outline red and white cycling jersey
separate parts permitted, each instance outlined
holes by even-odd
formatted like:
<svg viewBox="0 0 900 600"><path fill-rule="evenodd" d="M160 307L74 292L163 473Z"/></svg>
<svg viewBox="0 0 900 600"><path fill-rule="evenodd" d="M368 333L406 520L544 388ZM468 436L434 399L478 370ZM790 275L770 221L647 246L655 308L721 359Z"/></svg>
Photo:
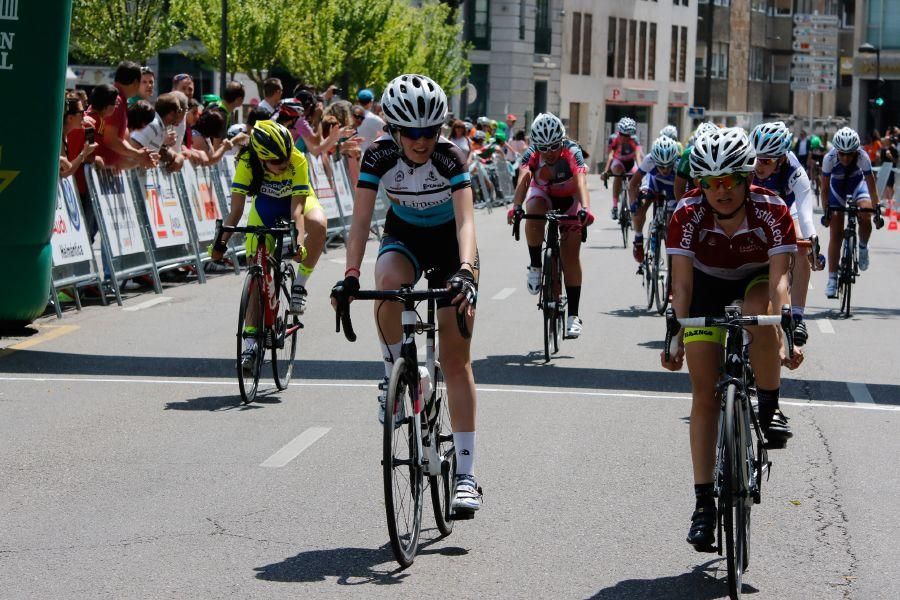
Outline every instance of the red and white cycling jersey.
<svg viewBox="0 0 900 600"><path fill-rule="evenodd" d="M735 234L730 237L719 227L711 207L698 188L687 193L678 204L670 222L666 242L668 254L692 257L694 267L707 274L721 279L739 280L767 265L771 256L782 253L797 252L796 235L789 209L783 200L764 188L751 186L746 208L745 220Z"/></svg>
<svg viewBox="0 0 900 600"><path fill-rule="evenodd" d="M613 152L613 158L623 162L628 161L635 161L637 152L641 150L640 144L632 137L619 134L614 137L611 141L608 148L608 152Z"/></svg>
<svg viewBox="0 0 900 600"><path fill-rule="evenodd" d="M532 172L531 187L540 189L552 197L565 197L574 195L578 188L576 175L580 173L587 173L588 168L584 161L582 150L575 142L565 139L559 157L554 163L546 163L533 145L526 150L521 159L520 173L526 170Z"/></svg>

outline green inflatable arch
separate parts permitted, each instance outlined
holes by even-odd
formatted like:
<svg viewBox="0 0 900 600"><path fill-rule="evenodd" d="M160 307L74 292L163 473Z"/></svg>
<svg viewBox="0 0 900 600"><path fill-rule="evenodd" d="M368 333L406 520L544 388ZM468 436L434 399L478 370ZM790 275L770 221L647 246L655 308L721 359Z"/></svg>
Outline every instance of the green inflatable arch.
<svg viewBox="0 0 900 600"><path fill-rule="evenodd" d="M0 206L3 216L3 231L0 237L0 289L0 327L6 328L31 323L47 306L50 288L51 258L50 237L56 200L65 78L72 0L0 0L0 167Z"/></svg>

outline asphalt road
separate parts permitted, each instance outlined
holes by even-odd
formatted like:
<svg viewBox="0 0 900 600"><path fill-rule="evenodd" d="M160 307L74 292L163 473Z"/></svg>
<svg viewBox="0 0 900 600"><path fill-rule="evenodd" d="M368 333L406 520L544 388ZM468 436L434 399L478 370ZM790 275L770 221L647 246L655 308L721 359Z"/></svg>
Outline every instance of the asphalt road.
<svg viewBox="0 0 900 600"><path fill-rule="evenodd" d="M658 367L664 321L639 309L644 291L608 214L608 193L594 190L597 222L583 251L586 279L582 303L585 334L544 365L539 314L525 288L526 248L510 238L503 211L477 213L483 273L473 354L479 391L478 476L485 490L485 506L474 521L459 523L450 537L440 540L427 507L423 545L414 566L399 572L389 550L383 512L375 384L382 368L369 306L353 305L359 341L352 345L336 334L327 292L343 271L343 249L329 251L314 275L294 385L278 394L268 378L261 400L242 407L233 374L234 333L241 278L227 274L210 277L209 283L167 285L163 300L151 293L131 294L124 309L96 306L37 322L35 335L0 340L0 515L0 598L439 598L712 599L726 597L724 564L717 555L696 553L684 540L693 503L688 446L689 384L685 373L671 374ZM753 598L870 600L900 598L897 513L900 399L897 255L900 233L884 229L872 241L872 266L854 290L855 314L850 320L836 318L836 302L824 299L824 276L815 275L809 303L810 339L806 363L783 383L784 408L796 433L788 448L771 452L774 465L761 504L753 510L753 547L746 591ZM313 443L280 467L269 458L300 435ZM371 283L374 240L364 263L363 284Z"/></svg>

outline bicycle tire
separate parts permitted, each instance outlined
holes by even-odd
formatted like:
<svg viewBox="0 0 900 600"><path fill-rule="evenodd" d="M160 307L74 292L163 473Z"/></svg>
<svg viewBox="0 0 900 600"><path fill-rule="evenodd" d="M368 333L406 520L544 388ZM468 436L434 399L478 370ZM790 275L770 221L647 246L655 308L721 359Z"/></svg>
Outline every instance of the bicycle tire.
<svg viewBox="0 0 900 600"><path fill-rule="evenodd" d="M278 390L285 390L289 385L292 376L298 341L298 331L296 330L286 339L285 334L287 329L299 326L299 317L289 313L291 290L295 277L293 266L288 263L283 270L279 303L282 313L276 318L276 322L271 331L272 340L271 349L271 357L273 377ZM279 357L282 364L283 369L279 367Z"/></svg>
<svg viewBox="0 0 900 600"><path fill-rule="evenodd" d="M543 315L543 328L545 361L550 362L551 354L555 352L553 339L556 327L556 321L557 315L555 306L558 302L556 297L554 276L553 272L555 263L551 249L545 249L543 257L543 264L541 294L541 308Z"/></svg>
<svg viewBox="0 0 900 600"><path fill-rule="evenodd" d="M726 389L723 424L725 429L723 439L723 484L720 488L720 513L723 519L729 596L733 600L740 600L742 591L742 578L746 562L747 536L749 528L749 507L747 503L747 485L745 477L745 470L740 463L744 454L744 447L739 420L741 418L736 406L737 386L730 383Z"/></svg>
<svg viewBox="0 0 900 600"><path fill-rule="evenodd" d="M655 253L652 243L646 254L643 263L643 280L647 301L646 310L652 310L654 303L656 290L656 286L654 280L658 270L658 258Z"/></svg>
<svg viewBox="0 0 900 600"><path fill-rule="evenodd" d="M450 519L450 508L453 498L456 469L456 456L447 400L446 387L440 363L435 363L434 387L432 401L435 407L435 414L430 429L431 443L436 444L436 452L441 461L441 475L428 477L432 503L436 524L442 536L450 535L453 529L454 521Z"/></svg>
<svg viewBox="0 0 900 600"><path fill-rule="evenodd" d="M657 274L655 278L656 291L655 296L657 313L661 315L665 313L667 307L669 302L670 276L670 258L662 253L663 243L660 239L656 256L657 258Z"/></svg>
<svg viewBox="0 0 900 600"><path fill-rule="evenodd" d="M410 566L416 557L421 526L424 477L418 449L418 437L420 433L417 415L413 415L412 392L408 381L406 359L400 357L395 362L387 389L383 435L383 456L382 463L386 516L392 552L398 563L404 568Z"/></svg>
<svg viewBox="0 0 900 600"><path fill-rule="evenodd" d="M620 204L620 216L619 221L622 233L623 243L623 248L627 249L629 237L629 231L631 224L630 211L627 202Z"/></svg>
<svg viewBox="0 0 900 600"><path fill-rule="evenodd" d="M562 306L562 267L561 258L558 254L554 262L554 268L552 276L555 283L553 295L554 297L554 304L553 308L554 312L552 354L558 353L565 335L565 315ZM556 286L560 288L557 293Z"/></svg>
<svg viewBox="0 0 900 600"><path fill-rule="evenodd" d="M843 258L841 262L839 280L839 296L841 300L840 311L846 319L851 316L851 299L854 269L855 265L854 255L852 247L852 241L848 239L844 241L845 246L843 250Z"/></svg>
<svg viewBox="0 0 900 600"><path fill-rule="evenodd" d="M244 404L249 404L255 399L258 389L265 348L264 301L262 287L262 271L255 269L249 272L244 281L239 309L239 315L237 333L237 360L236 369L241 397ZM244 339L255 338L258 351L249 377L245 375L241 363ZM254 289L256 290L258 320L260 324L255 335L245 334L246 316L250 306L251 294Z"/></svg>

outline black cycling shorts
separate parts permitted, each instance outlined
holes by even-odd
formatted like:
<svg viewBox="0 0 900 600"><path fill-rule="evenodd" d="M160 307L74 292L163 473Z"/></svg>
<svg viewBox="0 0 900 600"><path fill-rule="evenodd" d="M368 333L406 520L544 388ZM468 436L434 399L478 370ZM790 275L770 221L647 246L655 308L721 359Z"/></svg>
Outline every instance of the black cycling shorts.
<svg viewBox="0 0 900 600"><path fill-rule="evenodd" d="M690 311L690 317L717 316L725 316L725 307L732 304L734 300L743 300L751 287L763 282L768 282L769 269L764 267L739 280L731 280L714 277L695 268L693 272L693 290Z"/></svg>

